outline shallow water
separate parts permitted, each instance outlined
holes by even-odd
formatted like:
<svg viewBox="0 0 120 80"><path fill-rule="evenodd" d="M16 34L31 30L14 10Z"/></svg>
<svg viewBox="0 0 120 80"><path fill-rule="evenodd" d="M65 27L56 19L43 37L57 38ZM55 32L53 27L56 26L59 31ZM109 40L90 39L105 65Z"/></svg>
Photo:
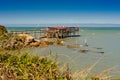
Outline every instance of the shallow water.
<svg viewBox="0 0 120 80"><path fill-rule="evenodd" d="M80 37L74 38L66 42L66 44L75 44L76 42L76 41L80 44L84 44L85 40L87 41L88 47L83 46L79 46L79 48L71 49L69 49L65 46L57 46L57 47L53 45L45 48L34 48L29 51L36 53L40 53L40 55L45 55L45 53L53 52L51 53L53 54L57 54L60 61L60 65L61 67L63 63L70 63L70 65L73 71L80 70L81 70L92 65L101 58L102 58L98 63L92 70L91 73L96 73L100 72L109 68L115 67L117 68L109 73L115 77L120 77L120 45L120 28L92 28L88 27L90 28L81 28L80 31ZM79 50L82 49L86 49L90 51L85 53L80 53ZM101 49L95 49L97 48L103 48ZM98 52L104 52L103 54Z"/></svg>
<svg viewBox="0 0 120 80"><path fill-rule="evenodd" d="M105 56L102 59L97 65L94 69L94 71L98 71L99 69L99 71L110 68L111 67L116 67L116 70L114 70L110 73L115 76L119 76L120 78L120 62L119 64L120 58L120 41L119 43L120 39L120 29L110 29L104 30L104 27L103 30L85 30L82 32L80 33L84 36L79 38L81 40L85 38L87 38L89 47L99 47L104 49L100 50L105 52L105 53L101 55L97 53L93 54L94 53L89 53L86 55L87 57L86 57L87 61L86 63L89 63L90 60L91 62L93 57L97 59L101 57L101 56ZM82 59L82 61L86 60L84 59L86 58ZM88 61L88 57L87 59L88 56L90 58ZM91 56L88 55L92 54L91 55Z"/></svg>

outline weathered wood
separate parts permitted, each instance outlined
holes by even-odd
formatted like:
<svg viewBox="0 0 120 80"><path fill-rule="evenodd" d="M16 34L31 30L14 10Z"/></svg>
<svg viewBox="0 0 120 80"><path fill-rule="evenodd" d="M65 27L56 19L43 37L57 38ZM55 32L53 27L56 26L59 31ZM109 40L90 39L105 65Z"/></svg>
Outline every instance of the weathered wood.
<svg viewBox="0 0 120 80"><path fill-rule="evenodd" d="M51 35L49 37L53 38L54 37L58 38L56 37L60 38L63 38L68 36L72 36L76 35L76 32L78 33L79 31L79 27L48 27L47 31L48 32L46 33ZM57 36L52 36L54 35L59 35ZM78 35L80 34L77 34Z"/></svg>
<svg viewBox="0 0 120 80"><path fill-rule="evenodd" d="M77 35L75 34L79 35L79 27L47 27L49 28L38 30L33 30L19 31L10 31L11 34L20 34L24 33L33 35L35 38L38 38L37 36L39 36L39 38L43 35L40 34L44 34L43 38L44 37L51 38L64 38L70 36Z"/></svg>

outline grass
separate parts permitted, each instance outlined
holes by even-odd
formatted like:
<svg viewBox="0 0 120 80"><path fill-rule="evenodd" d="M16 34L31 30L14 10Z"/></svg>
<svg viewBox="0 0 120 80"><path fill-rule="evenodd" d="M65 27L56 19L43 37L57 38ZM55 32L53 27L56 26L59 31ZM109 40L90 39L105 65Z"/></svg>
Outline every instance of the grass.
<svg viewBox="0 0 120 80"><path fill-rule="evenodd" d="M20 79L24 80L22 79L27 80L72 80L69 77L69 75L67 71L64 72L60 71L60 70L56 62L56 61L49 60L49 58L45 57L41 57L36 55L32 55L32 56L27 53L22 53L18 55L19 54L14 55L16 54L13 55L5 52L6 53L1 53L0 56L0 78L3 80L22 80Z"/></svg>
<svg viewBox="0 0 120 80"><path fill-rule="evenodd" d="M31 54L24 52L21 53L19 50L16 50L15 53L12 51L6 50L1 52L0 53L0 80L110 80L113 78L107 73L114 69L114 67L112 68L107 69L99 73L92 76L89 76L89 75L94 68L99 62L102 58L101 58L92 65L91 66L80 71L78 71L71 73L71 71L70 67L68 63L63 66L64 67L59 67L58 61L56 60L57 56L55 55L49 54L51 55L43 56ZM118 79L112 79L115 80L120 80ZM56 56L56 59L55 57ZM55 58L52 58L53 57Z"/></svg>

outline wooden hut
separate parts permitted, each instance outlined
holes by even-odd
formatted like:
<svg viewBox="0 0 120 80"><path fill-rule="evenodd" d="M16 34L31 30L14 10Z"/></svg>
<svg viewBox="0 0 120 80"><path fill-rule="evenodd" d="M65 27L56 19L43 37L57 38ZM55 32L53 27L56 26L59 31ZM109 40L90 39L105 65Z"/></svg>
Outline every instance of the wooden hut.
<svg viewBox="0 0 120 80"><path fill-rule="evenodd" d="M79 28L77 27L48 27L46 31L45 36L49 38L64 38L68 36L75 35L75 33L79 31Z"/></svg>

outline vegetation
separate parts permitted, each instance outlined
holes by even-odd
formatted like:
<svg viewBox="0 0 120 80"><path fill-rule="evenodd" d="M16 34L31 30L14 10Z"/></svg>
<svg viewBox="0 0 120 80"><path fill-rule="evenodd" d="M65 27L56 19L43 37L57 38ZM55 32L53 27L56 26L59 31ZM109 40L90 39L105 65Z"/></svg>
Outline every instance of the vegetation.
<svg viewBox="0 0 120 80"><path fill-rule="evenodd" d="M69 76L69 74L63 74L64 72L62 73L59 68L55 61L53 61L49 59L46 57L41 57L36 55L32 55L32 56L27 53L20 53L18 50L15 54L10 52L12 51L11 50L23 48L23 44L20 44L23 42L23 38L18 37L14 35L8 34L8 33L5 27L1 25L0 26L0 51L1 49L0 54L0 80L65 80L70 79Z"/></svg>
<svg viewBox="0 0 120 80"><path fill-rule="evenodd" d="M0 52L0 79L3 80L110 80L113 78L107 73L110 71L115 68L110 68L92 76L89 76L89 73L90 75L92 68L93 70L97 63L99 63L100 59L95 63L89 67L84 69L80 71L78 71L71 73L71 70L68 64L65 66L61 68L57 62L57 55L56 58L52 54L45 56L40 56L33 54L25 53L27 52L21 53L18 49L14 54L13 51L9 51L5 50L5 51ZM118 79L113 79L116 80L120 80Z"/></svg>
<svg viewBox="0 0 120 80"><path fill-rule="evenodd" d="M65 73L64 74L62 73L61 72L57 65L55 61L49 60L50 59L46 57L42 57L34 55L31 56L27 53L19 54L21 53L15 55L11 54L4 52L6 53L1 53L0 56L0 79L5 80L24 80L22 79L27 80L70 80L69 74Z"/></svg>
<svg viewBox="0 0 120 80"><path fill-rule="evenodd" d="M8 39L8 35L9 37L8 33L7 28L6 30L5 26L0 25L0 42L4 41L4 40Z"/></svg>
<svg viewBox="0 0 120 80"><path fill-rule="evenodd" d="M5 26L0 25L0 35L4 35L2 34L7 33L7 31L5 27Z"/></svg>
<svg viewBox="0 0 120 80"><path fill-rule="evenodd" d="M47 56L40 56L32 54L31 54L24 52L22 52L21 54L20 49L23 48L22 44L19 44L23 42L22 39L22 38L8 34L4 26L0 26L0 44L7 41L10 45L10 48L9 46L7 47L8 44L6 45L7 44L3 45L3 44L1 45L5 47L1 49L0 50L0 80L111 80L111 78L113 77L109 76L108 72L112 70L113 68L108 69L103 71L98 74L93 75L92 77L90 76L88 76L90 72L96 65L101 59L100 59L95 63L89 67L84 69L81 71L76 71L76 72L71 74L70 67L68 65L64 67L66 68L62 70L57 63L55 56L54 55L54 59ZM14 53L13 49L17 49L15 53ZM14 45L11 48L11 46L13 43ZM120 79L113 79L116 80L120 80ZM57 43L59 42L58 40ZM7 48L9 47L9 49ZM19 45L16 45L17 44Z"/></svg>

